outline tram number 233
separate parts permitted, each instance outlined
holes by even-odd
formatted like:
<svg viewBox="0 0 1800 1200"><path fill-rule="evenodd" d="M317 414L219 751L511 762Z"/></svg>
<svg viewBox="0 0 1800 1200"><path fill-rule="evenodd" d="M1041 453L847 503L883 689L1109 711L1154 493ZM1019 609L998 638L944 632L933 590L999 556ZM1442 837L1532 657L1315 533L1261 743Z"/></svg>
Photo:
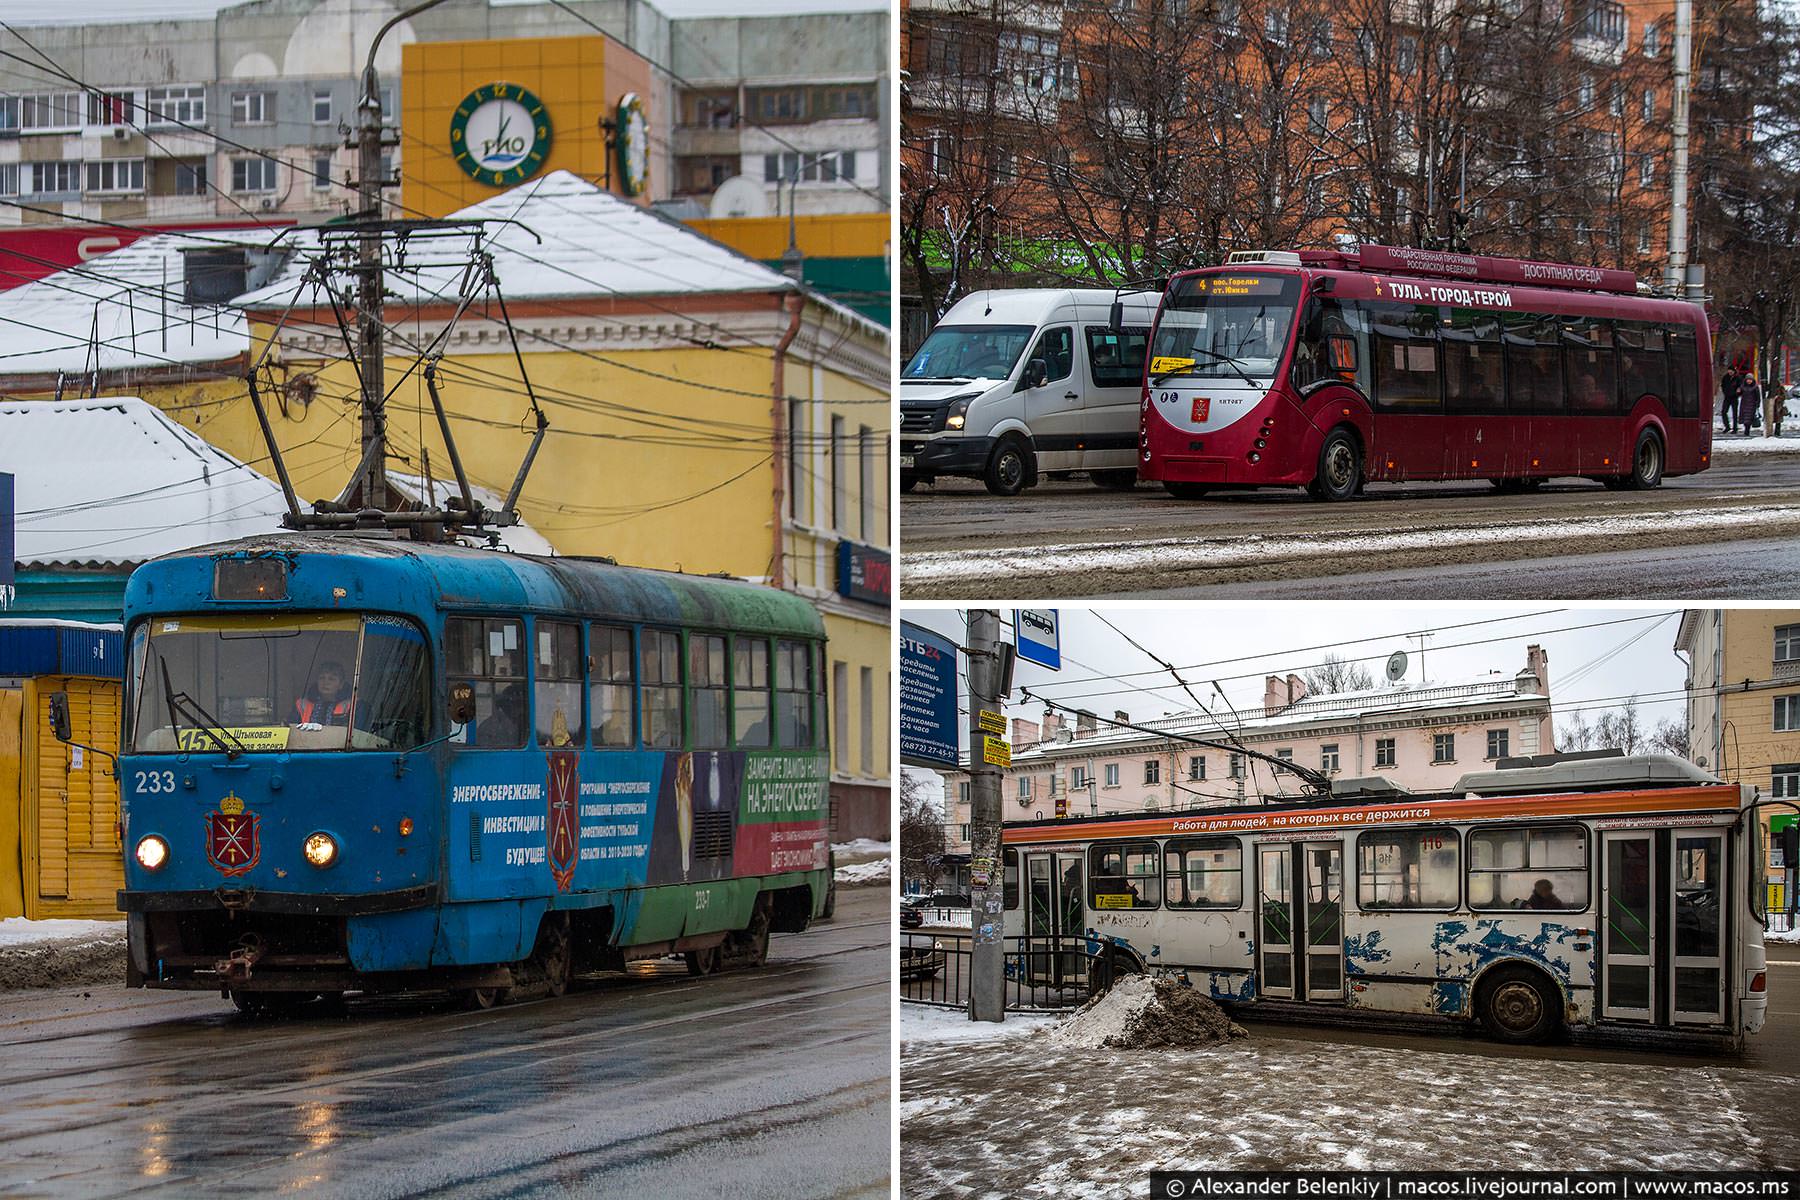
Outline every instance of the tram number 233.
<svg viewBox="0 0 1800 1200"><path fill-rule="evenodd" d="M171 793L176 790L175 777L172 771L140 771L134 772L134 791L138 793Z"/></svg>

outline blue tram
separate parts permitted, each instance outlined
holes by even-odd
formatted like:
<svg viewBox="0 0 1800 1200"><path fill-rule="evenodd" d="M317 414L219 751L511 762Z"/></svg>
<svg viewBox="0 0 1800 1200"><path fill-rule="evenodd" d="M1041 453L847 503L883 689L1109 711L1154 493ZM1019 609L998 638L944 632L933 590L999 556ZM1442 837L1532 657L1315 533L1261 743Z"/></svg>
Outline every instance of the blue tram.
<svg viewBox="0 0 1800 1200"><path fill-rule="evenodd" d="M373 537L282 535L196 549L152 561L132 575L126 595L128 677L121 774L130 983L157 988L219 989L250 1011L351 991L447 988L480 1007L517 994L560 994L571 974L680 953L695 974L764 961L770 931L798 931L826 911L830 887L822 621L804 599L740 581Z"/></svg>

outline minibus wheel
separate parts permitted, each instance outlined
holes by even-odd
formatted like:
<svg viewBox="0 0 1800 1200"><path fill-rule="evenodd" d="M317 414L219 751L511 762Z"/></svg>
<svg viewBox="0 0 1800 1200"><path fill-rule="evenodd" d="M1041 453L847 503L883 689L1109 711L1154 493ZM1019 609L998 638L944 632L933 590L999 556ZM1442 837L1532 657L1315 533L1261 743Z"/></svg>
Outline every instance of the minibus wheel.
<svg viewBox="0 0 1800 1200"><path fill-rule="evenodd" d="M1315 478L1307 487L1308 493L1316 499L1332 502L1344 501L1352 498L1360 488L1362 471L1361 452L1356 440L1347 428L1339 427L1328 434L1321 448Z"/></svg>
<svg viewBox="0 0 1800 1200"><path fill-rule="evenodd" d="M1499 1041L1521 1044L1544 1042L1560 1022L1561 998L1559 989L1539 970L1523 966L1500 967L1482 981L1476 997L1477 1015L1490 1035Z"/></svg>
<svg viewBox="0 0 1800 1200"><path fill-rule="evenodd" d="M1662 443L1654 431L1647 428L1640 432L1633 455L1631 474L1625 478L1625 486L1634 490L1645 490L1658 487L1662 480L1664 457Z"/></svg>
<svg viewBox="0 0 1800 1200"><path fill-rule="evenodd" d="M990 457L984 476L984 483L990 493L1002 496L1016 496L1025 486L1030 473L1029 452L1016 436L1008 436L1000 441Z"/></svg>

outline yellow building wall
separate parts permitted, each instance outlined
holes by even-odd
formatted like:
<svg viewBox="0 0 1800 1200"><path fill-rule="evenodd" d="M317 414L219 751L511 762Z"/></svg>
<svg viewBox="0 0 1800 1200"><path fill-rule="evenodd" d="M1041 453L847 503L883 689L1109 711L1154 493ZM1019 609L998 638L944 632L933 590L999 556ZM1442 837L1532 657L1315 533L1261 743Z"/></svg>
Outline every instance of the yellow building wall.
<svg viewBox="0 0 1800 1200"><path fill-rule="evenodd" d="M111 773L113 763L104 756L70 747L56 740L49 721L49 696L58 690L68 693L73 740L109 749L118 744L121 685L116 681L51 675L26 680L22 691L23 735L20 739L18 804L22 873L22 915L30 919L72 918L99 919L119 917L115 894L123 886L122 851L118 835L118 783ZM73 765L79 752L81 766Z"/></svg>
<svg viewBox="0 0 1800 1200"><path fill-rule="evenodd" d="M401 175L400 201L412 215L443 216L506 191L472 179L455 161L450 143L450 122L457 107L476 87L501 82L521 85L542 100L552 125L550 153L536 177L563 168L598 184L607 178L607 146L598 122L613 119L620 97L634 91L650 103L652 80L648 61L601 36L408 43L402 51ZM654 141L649 148L649 182L637 200L646 204L657 185L656 175L671 168ZM611 189L622 196L615 162Z"/></svg>
<svg viewBox="0 0 1800 1200"><path fill-rule="evenodd" d="M840 728L835 700L832 707L832 776L860 784L883 784L890 778L891 681L890 628L883 616L865 619L829 612L824 617L828 639L828 664L845 663L849 690L847 712L849 720ZM863 716L860 671L870 670L872 704L867 722Z"/></svg>
<svg viewBox="0 0 1800 1200"><path fill-rule="evenodd" d="M20 787L22 751L22 691L18 688L0 688L0 919L24 915L21 822L23 807Z"/></svg>
<svg viewBox="0 0 1800 1200"><path fill-rule="evenodd" d="M891 225L889 213L797 215L794 233L796 245L807 257L850 258L886 256L890 240ZM789 219L784 216L700 219L685 222L689 227L758 261L779 259L789 244Z"/></svg>

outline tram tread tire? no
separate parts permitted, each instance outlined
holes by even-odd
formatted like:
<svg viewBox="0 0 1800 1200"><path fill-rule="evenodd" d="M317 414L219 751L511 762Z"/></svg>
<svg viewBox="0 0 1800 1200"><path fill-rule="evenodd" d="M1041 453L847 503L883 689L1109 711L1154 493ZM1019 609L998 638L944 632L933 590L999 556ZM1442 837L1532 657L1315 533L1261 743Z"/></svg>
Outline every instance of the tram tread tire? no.
<svg viewBox="0 0 1800 1200"><path fill-rule="evenodd" d="M1361 449L1354 434L1345 426L1338 426L1329 432L1321 446L1316 474L1305 490L1315 499L1330 502L1346 501L1358 494L1362 486L1362 460Z"/></svg>
<svg viewBox="0 0 1800 1200"><path fill-rule="evenodd" d="M1475 997L1476 1016L1494 1040L1516 1044L1534 1044L1548 1040L1561 1023L1563 1001L1561 991L1545 973L1537 968L1520 964L1497 967L1481 981Z"/></svg>
<svg viewBox="0 0 1800 1200"><path fill-rule="evenodd" d="M1647 428L1640 432L1632 456L1629 474L1623 477L1621 485L1630 490L1647 490L1659 487L1662 481L1664 462L1664 450L1661 439L1654 430Z"/></svg>

